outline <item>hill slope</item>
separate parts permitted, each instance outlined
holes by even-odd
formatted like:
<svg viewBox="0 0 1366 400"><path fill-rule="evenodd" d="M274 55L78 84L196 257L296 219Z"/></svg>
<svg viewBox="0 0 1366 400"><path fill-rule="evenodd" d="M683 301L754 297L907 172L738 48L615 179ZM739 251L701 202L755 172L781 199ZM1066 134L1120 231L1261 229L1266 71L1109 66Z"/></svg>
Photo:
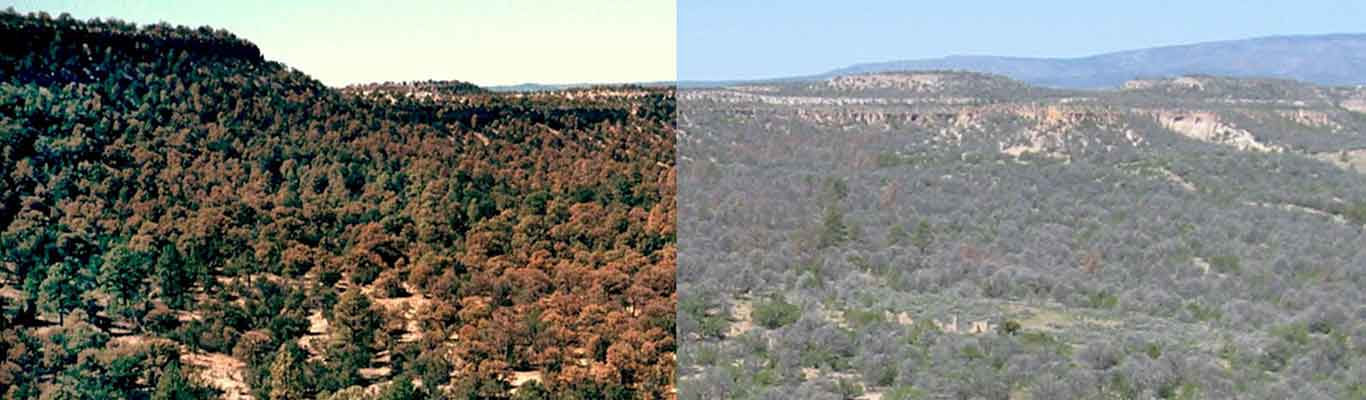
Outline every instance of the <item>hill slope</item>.
<svg viewBox="0 0 1366 400"><path fill-rule="evenodd" d="M515 387L527 398L624 396L667 397L673 372L673 92L662 89L499 95L457 82L375 87L371 94L333 90L284 65L264 60L255 45L218 30L89 21L0 12L0 145L0 396L8 398L147 398L155 392L175 398L209 398L215 390L230 398L359 397L358 391L395 398L454 397L507 398Z"/></svg>
<svg viewBox="0 0 1366 400"><path fill-rule="evenodd" d="M1075 88L1115 87L1130 79L1164 77L1195 74L1292 79L1327 85L1345 85L1366 84L1366 34L1336 34L1330 35L1265 37L1252 39L1212 42L1124 51L1077 58L1037 58L982 56L953 56L941 58L882 62L856 65L832 71L819 77L872 72L925 70L961 70L1002 75L1036 85Z"/></svg>
<svg viewBox="0 0 1366 400"><path fill-rule="evenodd" d="M1366 89L1316 86L1295 81L1197 76L1128 82L1124 89L1091 91L1037 88L995 75L934 71L850 75L810 82L784 82L679 92L679 398L957 399L1362 398L1366 368L1366 249L1366 177L1357 169L1366 154Z"/></svg>

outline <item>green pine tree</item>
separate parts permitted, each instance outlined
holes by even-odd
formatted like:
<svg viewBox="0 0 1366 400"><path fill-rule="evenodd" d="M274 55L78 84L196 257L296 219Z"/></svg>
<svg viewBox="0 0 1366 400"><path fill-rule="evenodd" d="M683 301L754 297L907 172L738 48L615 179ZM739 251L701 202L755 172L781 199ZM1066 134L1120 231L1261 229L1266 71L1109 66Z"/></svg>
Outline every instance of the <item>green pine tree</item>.
<svg viewBox="0 0 1366 400"><path fill-rule="evenodd" d="M378 311L372 301L357 288L353 287L341 296L332 311L332 321L333 335L329 349L329 361L335 365L334 371L338 377L338 381L344 386L355 383L358 379L358 370L367 366L374 354L375 334L382 322Z"/></svg>
<svg viewBox="0 0 1366 400"><path fill-rule="evenodd" d="M295 342L291 341L281 346L270 366L268 383L269 389L269 400L300 400L308 398L307 388L303 373L304 368L302 351Z"/></svg>
<svg viewBox="0 0 1366 400"><path fill-rule="evenodd" d="M918 249L922 255L928 253L930 247L934 241L934 234L930 224L922 219L916 227L910 238L912 245Z"/></svg>
<svg viewBox="0 0 1366 400"><path fill-rule="evenodd" d="M172 362L164 368L157 382L156 389L152 396L152 400L193 400L199 398L199 394L195 387L182 373L180 366L178 362Z"/></svg>
<svg viewBox="0 0 1366 400"><path fill-rule="evenodd" d="M887 237L887 246L893 246L899 245L909 241L910 237L903 224L898 223L890 228Z"/></svg>
<svg viewBox="0 0 1366 400"><path fill-rule="evenodd" d="M836 207L832 206L827 208L822 219L822 227L819 236L818 247L825 248L838 245L843 243L849 239L849 229L843 219L843 212Z"/></svg>

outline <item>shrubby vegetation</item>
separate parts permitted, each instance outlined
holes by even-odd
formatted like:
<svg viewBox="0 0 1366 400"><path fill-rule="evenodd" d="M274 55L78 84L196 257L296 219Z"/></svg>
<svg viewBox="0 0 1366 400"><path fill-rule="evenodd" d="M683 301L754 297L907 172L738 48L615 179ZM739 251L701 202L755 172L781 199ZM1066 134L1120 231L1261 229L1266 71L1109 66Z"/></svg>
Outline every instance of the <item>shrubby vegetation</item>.
<svg viewBox="0 0 1366 400"><path fill-rule="evenodd" d="M852 398L860 391L888 398L1083 399L1360 398L1366 363L1365 255L1358 206L1366 197L1366 177L1312 157L1311 153L1366 144L1366 122L1329 101L1347 88L1317 88L1292 82L1230 83L1219 78L1207 92L1112 91L1093 94L1036 90L1011 94L1006 84L964 76L939 95L903 94L924 104L852 102L898 95L887 91L846 93L805 82L748 90L775 98L741 97L723 89L680 92L679 293L679 353L680 399ZM1150 110L1212 110L1228 122L1285 151L1259 152L1179 135L1156 122ZM1344 129L1299 124L1294 132L1275 129L1297 110L1322 113ZM1247 96L1275 102L1239 103L1243 86L1260 90ZM1004 148L1039 144L1036 151L1007 154ZM731 322L725 329L706 329L711 319ZM796 308L796 320L774 318Z"/></svg>
<svg viewBox="0 0 1366 400"><path fill-rule="evenodd" d="M535 388L517 392L520 398L667 397L674 380L674 103L672 90L625 87L568 93L491 94L462 83L379 84L338 91L262 56L255 46L221 30L17 14L10 9L0 19L0 195L0 392L4 398L200 398L219 384L202 379L203 359L237 361L250 394L260 399L356 398L365 386L381 386L380 398L509 398L513 374L540 373Z"/></svg>
<svg viewBox="0 0 1366 400"><path fill-rule="evenodd" d="M798 306L785 302L781 297L775 297L769 301L756 307L754 311L754 320L767 329L774 329L791 324L797 321L800 317L801 310Z"/></svg>

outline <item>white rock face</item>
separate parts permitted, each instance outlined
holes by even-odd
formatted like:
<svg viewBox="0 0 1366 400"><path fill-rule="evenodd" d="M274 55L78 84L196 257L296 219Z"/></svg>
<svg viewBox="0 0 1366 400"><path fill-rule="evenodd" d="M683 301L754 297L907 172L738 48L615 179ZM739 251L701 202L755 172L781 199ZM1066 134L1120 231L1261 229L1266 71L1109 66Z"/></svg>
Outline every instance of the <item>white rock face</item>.
<svg viewBox="0 0 1366 400"><path fill-rule="evenodd" d="M1137 79L1128 81L1123 84L1122 89L1129 90L1139 90L1152 88L1162 86L1171 86L1197 90L1204 90L1204 83L1200 78L1186 76L1172 79Z"/></svg>
<svg viewBox="0 0 1366 400"><path fill-rule="evenodd" d="M1348 110L1361 113L1366 113L1366 98L1347 99L1340 103L1341 107Z"/></svg>
<svg viewBox="0 0 1366 400"><path fill-rule="evenodd" d="M914 74L881 74L840 76L829 79L826 83L833 88L847 90L885 89L899 89L932 92L941 87L942 83L945 79L944 74L932 73L916 73Z"/></svg>
<svg viewBox="0 0 1366 400"><path fill-rule="evenodd" d="M1221 121L1217 115L1211 112L1195 111L1157 111L1155 116L1159 123L1166 128L1182 135L1203 141L1233 146L1241 150L1246 150L1268 152L1279 152L1284 150L1281 146L1262 144L1248 131L1236 128Z"/></svg>
<svg viewBox="0 0 1366 400"><path fill-rule="evenodd" d="M1281 117L1299 124L1315 128L1321 128L1326 129L1334 133L1339 133L1345 128L1335 120L1327 112L1304 109L1295 109L1293 110L1285 110L1278 112Z"/></svg>

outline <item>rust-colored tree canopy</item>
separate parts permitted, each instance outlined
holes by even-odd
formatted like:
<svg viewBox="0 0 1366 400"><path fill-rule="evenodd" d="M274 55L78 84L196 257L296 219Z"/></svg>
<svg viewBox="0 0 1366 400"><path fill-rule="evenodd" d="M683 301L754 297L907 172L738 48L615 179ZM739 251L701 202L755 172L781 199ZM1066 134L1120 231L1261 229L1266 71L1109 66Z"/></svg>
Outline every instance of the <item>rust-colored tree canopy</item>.
<svg viewBox="0 0 1366 400"><path fill-rule="evenodd" d="M0 217L0 398L176 398L239 394L259 398L670 398L674 380L675 239L674 90L620 85L549 92L493 93L463 82L382 83L334 89L262 56L256 46L221 30L0 12Z"/></svg>

